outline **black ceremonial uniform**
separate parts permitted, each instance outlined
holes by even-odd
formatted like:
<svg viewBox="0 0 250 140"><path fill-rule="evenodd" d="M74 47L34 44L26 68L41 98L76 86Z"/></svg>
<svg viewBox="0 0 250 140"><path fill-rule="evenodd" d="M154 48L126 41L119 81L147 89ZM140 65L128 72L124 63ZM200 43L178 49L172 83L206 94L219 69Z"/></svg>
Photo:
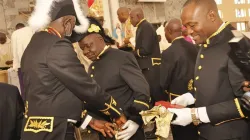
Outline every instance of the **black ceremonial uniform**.
<svg viewBox="0 0 250 140"><path fill-rule="evenodd" d="M233 139L240 140L249 140L250 138L248 135L250 130L240 105L239 101L236 97L241 97L243 94L240 89L243 81L245 80L242 74L238 68L231 60L228 55L230 48L228 42L233 36L231 30L234 28L228 23L226 23L211 36L202 47L199 52L198 55L195 68L195 73L194 88L196 91L196 107L206 107L208 116L211 122L211 123L199 125L198 131L199 131L201 139L212 140L229 140Z"/></svg>
<svg viewBox="0 0 250 140"><path fill-rule="evenodd" d="M164 97L163 93L160 89L159 79L160 77L160 71L161 57L159 44L157 35L155 30L151 24L146 20L145 19L138 23L136 33L136 42L135 51L134 53L138 62L139 65L142 70L142 72L146 78L150 86L151 97L152 97L154 101L158 101L162 99Z"/></svg>
<svg viewBox="0 0 250 140"><path fill-rule="evenodd" d="M80 121L83 108L82 108L84 100L99 110L105 110L113 118L120 117L120 112L117 108L115 100L109 95L105 93L95 81L88 76L83 66L77 58L70 41L66 39L62 39L55 35L50 34L47 32L42 31L35 34L32 38L30 43L24 52L21 63L22 70L24 77L24 83L27 105L26 103L28 117L25 121L22 135L24 140L60 140L65 139L66 130L68 125L72 125L66 121L69 119Z"/></svg>
<svg viewBox="0 0 250 140"><path fill-rule="evenodd" d="M21 97L17 87L10 85L2 83L0 83L0 139L3 140L20 140L21 136L22 120L23 119L24 107L23 101Z"/></svg>
<svg viewBox="0 0 250 140"><path fill-rule="evenodd" d="M165 90L166 94L166 98L162 99L163 100L170 101L170 102L175 98L192 90L193 80L194 74L194 70L197 54L197 50L194 45L188 42L182 37L178 37L172 42L171 46L162 53L162 63L160 67L160 84L163 90ZM172 131L174 140L197 140L198 138L198 133L196 127L192 124L189 125L185 127L172 125Z"/></svg>
<svg viewBox="0 0 250 140"><path fill-rule="evenodd" d="M93 62L89 68L89 75L94 78L101 87L114 98L121 107L123 109L124 113L128 120L131 120L135 122L139 125L142 126L143 122L141 117L139 114L140 111L149 109L149 98L150 100L149 86L147 82L142 74L134 56L130 53L115 49L109 48L103 51L104 53L100 55L99 59ZM142 127L139 128L136 133L130 140L139 140L145 139ZM86 108L94 112L93 108ZM108 121L111 121L107 118L104 118ZM104 117L106 116L101 116Z"/></svg>

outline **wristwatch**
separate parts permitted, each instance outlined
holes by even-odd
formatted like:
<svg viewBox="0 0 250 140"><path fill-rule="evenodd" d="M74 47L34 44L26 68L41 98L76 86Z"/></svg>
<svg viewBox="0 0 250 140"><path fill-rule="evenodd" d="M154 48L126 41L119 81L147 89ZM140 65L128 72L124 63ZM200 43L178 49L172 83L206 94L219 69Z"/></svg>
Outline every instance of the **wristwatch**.
<svg viewBox="0 0 250 140"><path fill-rule="evenodd" d="M191 108L191 113L192 121L195 126L198 126L201 122L196 116L195 110L196 112L195 108Z"/></svg>

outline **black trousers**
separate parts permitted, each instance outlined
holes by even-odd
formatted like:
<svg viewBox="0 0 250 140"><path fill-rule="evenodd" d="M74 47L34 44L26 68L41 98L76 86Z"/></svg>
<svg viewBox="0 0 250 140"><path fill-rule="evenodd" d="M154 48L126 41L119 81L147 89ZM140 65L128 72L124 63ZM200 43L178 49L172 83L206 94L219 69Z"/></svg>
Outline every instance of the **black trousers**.
<svg viewBox="0 0 250 140"><path fill-rule="evenodd" d="M165 92L161 89L160 84L160 66L156 65L150 68L144 69L142 69L142 72L148 83L150 87L150 95L152 99L152 103L159 101L165 98L166 98L166 94L163 93Z"/></svg>
<svg viewBox="0 0 250 140"><path fill-rule="evenodd" d="M229 140L243 140L241 138L237 138L235 139L226 139ZM209 140L202 137L199 137L199 140Z"/></svg>
<svg viewBox="0 0 250 140"><path fill-rule="evenodd" d="M198 136L199 138L197 127L196 128L193 124L189 124L191 125L188 125L184 127L183 126L171 125L171 126L173 137L174 140L198 140Z"/></svg>
<svg viewBox="0 0 250 140"><path fill-rule="evenodd" d="M63 140L76 140L75 137L75 126L73 124L69 123L67 125L66 135L65 133L65 139Z"/></svg>

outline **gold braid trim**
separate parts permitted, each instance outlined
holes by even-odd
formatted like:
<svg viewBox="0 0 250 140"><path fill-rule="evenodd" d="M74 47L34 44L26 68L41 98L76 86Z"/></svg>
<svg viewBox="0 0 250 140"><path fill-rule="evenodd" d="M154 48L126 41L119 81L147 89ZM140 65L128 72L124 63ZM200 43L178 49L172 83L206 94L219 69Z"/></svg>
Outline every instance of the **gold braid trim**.
<svg viewBox="0 0 250 140"><path fill-rule="evenodd" d="M140 57L142 57L139 52L139 48L137 51L137 55Z"/></svg>
<svg viewBox="0 0 250 140"><path fill-rule="evenodd" d="M236 119L232 119L220 122L221 123L214 124L217 126L222 124L228 122L241 119L243 118L234 118Z"/></svg>
<svg viewBox="0 0 250 140"><path fill-rule="evenodd" d="M105 106L107 106L107 108L99 111L106 113L104 114L109 114L110 115L108 111L110 109L111 109L117 113L117 114L121 115L121 114L117 109L112 106L112 104L116 106L116 102L113 98L112 96L109 104L105 103Z"/></svg>
<svg viewBox="0 0 250 140"><path fill-rule="evenodd" d="M106 103L104 104L108 107L105 109L99 111L104 112L108 110L109 110L112 103L113 98L112 96L109 104L109 105Z"/></svg>
<svg viewBox="0 0 250 140"><path fill-rule="evenodd" d="M136 103L141 104L145 106L149 109L149 105L146 103L141 101L135 100L133 101Z"/></svg>
<svg viewBox="0 0 250 140"><path fill-rule="evenodd" d="M245 118L245 115L244 115L242 110L241 109L240 104L237 98L235 99L234 99L236 107L239 113L241 118Z"/></svg>
<svg viewBox="0 0 250 140"><path fill-rule="evenodd" d="M215 36L219 34L220 32L226 28L226 26L230 24L230 22L226 22L225 24L214 33L206 40L207 45L208 44L210 44L210 39Z"/></svg>

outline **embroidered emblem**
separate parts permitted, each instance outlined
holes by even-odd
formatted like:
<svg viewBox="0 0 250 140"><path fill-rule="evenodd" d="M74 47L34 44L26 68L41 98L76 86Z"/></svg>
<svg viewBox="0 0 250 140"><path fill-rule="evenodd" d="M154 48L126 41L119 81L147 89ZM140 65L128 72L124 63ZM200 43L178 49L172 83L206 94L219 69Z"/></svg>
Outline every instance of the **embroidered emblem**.
<svg viewBox="0 0 250 140"><path fill-rule="evenodd" d="M161 58L152 58L152 66L157 65L161 65Z"/></svg>
<svg viewBox="0 0 250 140"><path fill-rule="evenodd" d="M188 83L188 89L189 91L193 90L193 79L191 79Z"/></svg>
<svg viewBox="0 0 250 140"><path fill-rule="evenodd" d="M88 32L93 33L91 32L96 32L97 33L101 30L100 27L94 24L91 24L91 25L88 30Z"/></svg>
<svg viewBox="0 0 250 140"><path fill-rule="evenodd" d="M24 132L28 132L28 131L36 133L44 131L48 132L52 132L53 131L53 127L54 117L49 117L35 116L31 116L33 117L29 117L26 123L24 130Z"/></svg>
<svg viewBox="0 0 250 140"><path fill-rule="evenodd" d="M117 106L117 105L116 101L112 98L111 99L111 104L115 106Z"/></svg>

